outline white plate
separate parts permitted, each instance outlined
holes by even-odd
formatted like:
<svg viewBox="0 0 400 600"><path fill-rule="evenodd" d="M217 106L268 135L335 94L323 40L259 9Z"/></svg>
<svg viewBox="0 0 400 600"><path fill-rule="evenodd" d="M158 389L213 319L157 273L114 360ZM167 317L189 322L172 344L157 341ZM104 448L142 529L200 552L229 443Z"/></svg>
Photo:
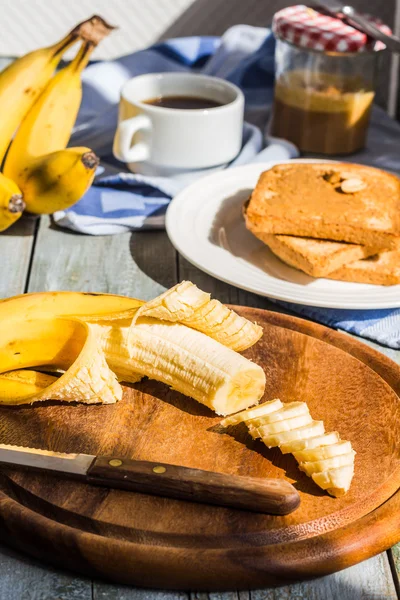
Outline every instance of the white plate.
<svg viewBox="0 0 400 600"><path fill-rule="evenodd" d="M279 300L319 307L347 309L368 309L400 307L400 285L386 287L364 284L342 282L325 279L315 279L283 263L260 241L251 234L245 227L241 212L243 204L255 186L260 173L272 167L276 162L269 162L233 168L208 176L192 184L175 197L169 206L166 217L166 226L169 237L176 249L189 261L203 271L223 281L248 291ZM329 162L315 160L299 159L295 162Z"/></svg>

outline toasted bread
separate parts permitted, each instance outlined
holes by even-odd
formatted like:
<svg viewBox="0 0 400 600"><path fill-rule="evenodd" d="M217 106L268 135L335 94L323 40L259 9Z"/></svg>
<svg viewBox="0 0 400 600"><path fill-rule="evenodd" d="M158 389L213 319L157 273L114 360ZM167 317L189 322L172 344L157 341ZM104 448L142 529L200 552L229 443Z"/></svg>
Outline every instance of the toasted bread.
<svg viewBox="0 0 400 600"><path fill-rule="evenodd" d="M385 286L400 284L400 251L393 250L391 251L385 251L366 259L360 260L345 266L334 272L329 274L327 278L331 279L361 283L366 283L378 285L387 285Z"/></svg>
<svg viewBox="0 0 400 600"><path fill-rule="evenodd" d="M378 169L359 165L340 163L288 163L275 166L262 174L251 196L245 217L247 228L260 238L260 234L282 234L339 241L363 245L370 248L388 249L395 248L400 231L400 180L396 177Z"/></svg>
<svg viewBox="0 0 400 600"><path fill-rule="evenodd" d="M284 262L314 277L324 277L330 273L339 269L345 265L376 254L377 249L355 244L337 242L333 242L329 240L321 240L310 238L304 238L292 236L257 233L257 237L267 245L272 251L276 255Z"/></svg>

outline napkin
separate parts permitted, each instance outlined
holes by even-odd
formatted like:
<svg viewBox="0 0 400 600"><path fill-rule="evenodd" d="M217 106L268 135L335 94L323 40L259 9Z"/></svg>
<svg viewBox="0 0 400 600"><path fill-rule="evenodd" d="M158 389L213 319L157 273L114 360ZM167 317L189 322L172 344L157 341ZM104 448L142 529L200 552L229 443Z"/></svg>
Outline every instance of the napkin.
<svg viewBox="0 0 400 600"><path fill-rule="evenodd" d="M184 71L222 77L240 86L244 93L246 104L242 151L226 168L256 161L285 160L298 156L298 151L291 143L271 137L265 138L263 134L269 115L273 96L275 40L269 29L238 25L229 29L222 38L212 37L194 37L173 39L116 60L99 62L88 67L83 74L83 100L71 141L71 146L88 146L102 158L101 170L93 185L80 202L68 210L55 213L54 220L58 225L83 233L95 235L114 234L132 229L153 228L163 228L166 209L171 198L184 187L196 179L216 170L211 168L172 178L150 177L130 173L126 168L112 157L112 144L117 122L120 87L131 77L150 72Z"/></svg>
<svg viewBox="0 0 400 600"><path fill-rule="evenodd" d="M113 136L116 128L120 87L131 77L148 72L189 71L222 77L238 85L244 92L246 103L243 145L239 156L227 167L254 162L289 159L298 156L297 150L290 142L262 136L268 121L273 94L275 41L269 29L239 25L229 29L222 37L196 37L173 39L113 61L95 63L88 67L83 74L83 102L70 144L76 146L90 146L102 159L101 169L92 187L80 202L68 210L55 213L54 220L58 225L83 233L95 235L112 234L135 229L164 227L165 212L171 198L188 183L212 170L198 171L183 178L152 178L130 173L111 156ZM395 349L400 349L400 309L370 310L341 310L310 307L291 303L277 302L294 312L329 326L347 331ZM400 174L400 155L399 151L400 125L388 117L382 109L374 107L366 150L342 159L372 165Z"/></svg>

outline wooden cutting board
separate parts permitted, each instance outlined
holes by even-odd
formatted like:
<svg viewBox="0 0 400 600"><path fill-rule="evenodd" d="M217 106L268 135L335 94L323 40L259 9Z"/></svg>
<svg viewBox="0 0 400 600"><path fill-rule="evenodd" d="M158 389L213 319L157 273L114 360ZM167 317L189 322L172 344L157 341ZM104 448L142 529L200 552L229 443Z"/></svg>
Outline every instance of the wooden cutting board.
<svg viewBox="0 0 400 600"><path fill-rule="evenodd" d="M330 498L299 470L294 459L251 439L244 425L225 432L218 427L219 419L210 410L156 382L148 381L125 388L124 399L116 405L94 406L48 403L25 407L0 407L0 442L68 452L98 453L171 463L234 474L285 478L294 484L301 496L300 508L285 518L89 486L47 475L7 470L0 477L0 535L4 541L45 561L93 576L154 588L211 590L261 587L331 573L372 556L400 540L400 402L400 368L389 359L349 337L300 319L256 309L235 307L238 312L264 326L263 339L245 354L264 367L267 378L265 401L279 396L283 401L306 400L313 418L324 420L327 431L338 430L343 439L350 439L356 452L355 474L351 490L344 498Z"/></svg>

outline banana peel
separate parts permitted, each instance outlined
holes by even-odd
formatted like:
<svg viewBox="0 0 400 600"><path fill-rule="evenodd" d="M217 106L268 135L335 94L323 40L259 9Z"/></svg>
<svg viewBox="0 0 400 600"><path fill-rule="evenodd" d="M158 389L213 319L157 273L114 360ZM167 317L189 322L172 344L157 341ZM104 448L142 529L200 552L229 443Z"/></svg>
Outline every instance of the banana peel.
<svg viewBox="0 0 400 600"><path fill-rule="evenodd" d="M248 330L247 340L243 335L239 343L247 348L258 339L260 328L227 309L227 318L210 320L198 330L185 324L185 320L192 323L196 310L186 310L187 316L161 310L167 294L149 303L140 300L105 294L90 294L71 292L48 292L20 296L0 302L0 320L7 322L10 333L21 330L25 337L10 340L28 353L29 360L13 360L0 352L0 372L19 370L25 368L39 367L43 370L57 368L66 371L57 379L52 381L36 378L32 371L21 382L21 376L11 374L11 378L0 380L0 402L21 403L51 398L63 400L73 399L85 402L95 402L96 393L99 401L110 402L118 399L119 389L104 366L119 380L133 383L145 376L164 382L172 388L193 398L222 415L229 414L260 402L265 386L265 375L262 369L229 347L241 337L236 334L244 328ZM57 342L54 330L64 328L60 339L64 339L65 357L57 352L57 361L54 356L36 356L37 340L47 339L45 345L51 352ZM204 298L204 293L192 284L183 282L183 294L178 290L179 301L189 308L191 296ZM79 357L71 350L72 338L82 339L83 330L86 336L86 345L91 348L92 362L81 340ZM96 377L104 369L105 376L100 378L108 381L108 388L102 388ZM200 306L211 302L208 293ZM172 288L171 297L176 297L176 288ZM154 310L158 318L148 316ZM231 326L236 317L238 321L237 326ZM23 321L25 327L17 327ZM138 312L147 307L149 311ZM218 340L225 340L225 346Z"/></svg>
<svg viewBox="0 0 400 600"><path fill-rule="evenodd" d="M34 391L26 389L26 381L22 387L14 373L14 387L11 396L12 404L23 404L46 400L81 401L87 403L114 403L122 398L122 389L115 374L109 367L96 335L84 321L51 317L46 319L37 318L27 319L20 323L20 327L16 327L14 321L3 322L0 349L0 369L2 373L31 367L52 368L60 369L65 372L42 389ZM11 403L9 398L3 396L0 401L4 404ZM13 381L9 380L8 386L13 387ZM38 388L37 380L32 384Z"/></svg>

